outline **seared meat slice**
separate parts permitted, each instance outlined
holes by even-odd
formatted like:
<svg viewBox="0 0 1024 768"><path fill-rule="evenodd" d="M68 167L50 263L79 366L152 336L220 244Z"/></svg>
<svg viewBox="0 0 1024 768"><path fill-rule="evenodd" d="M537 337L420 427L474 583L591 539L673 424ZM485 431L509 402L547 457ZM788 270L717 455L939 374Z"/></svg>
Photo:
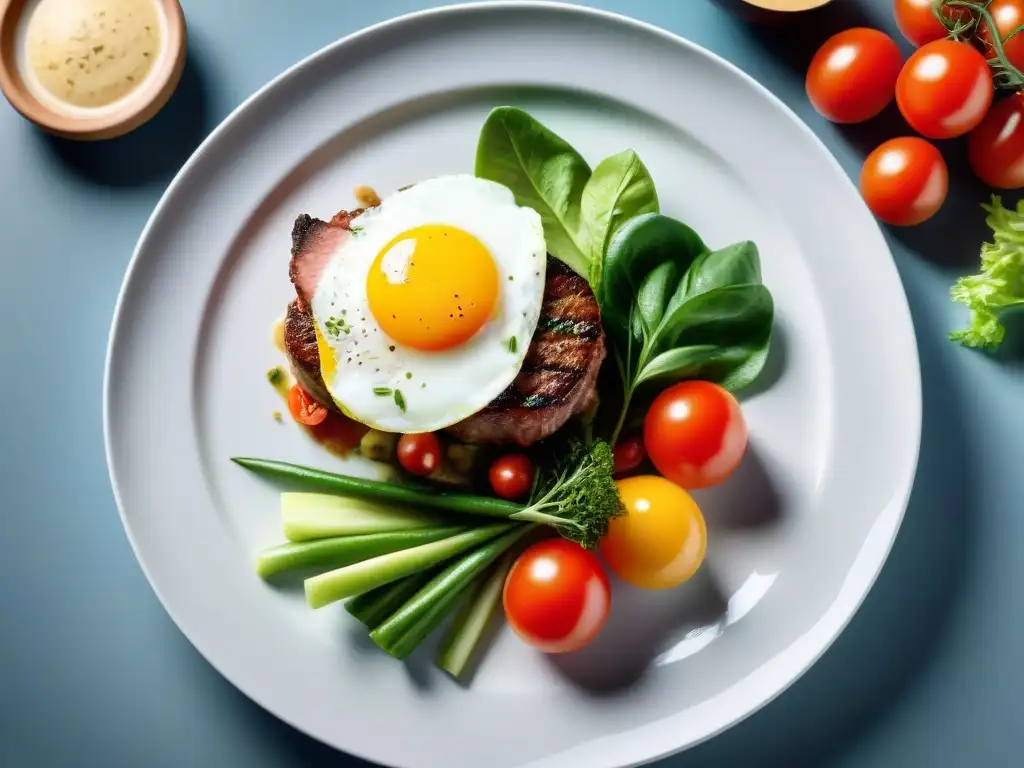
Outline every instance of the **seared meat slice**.
<svg viewBox="0 0 1024 768"><path fill-rule="evenodd" d="M554 433L571 417L587 408L595 395L597 376L606 352L598 305L588 283L561 262L548 256L546 283L541 315L522 369L511 385L482 411L448 428L448 432L466 442L529 445Z"/></svg>
<svg viewBox="0 0 1024 768"><path fill-rule="evenodd" d="M350 234L350 221L362 213L362 208L351 212L341 211L328 223L305 214L299 215L293 225L291 257L289 268L289 276L296 289L302 309L307 309L323 270L333 254Z"/></svg>
<svg viewBox="0 0 1024 768"><path fill-rule="evenodd" d="M570 418L587 408L595 397L597 376L606 351L597 301L588 283L558 260L549 256L541 315L521 371L510 386L480 412L446 429L464 442L529 445L554 433ZM340 212L328 223L303 214L294 223L290 275L299 297L289 305L285 323L285 347L296 381L313 397L331 410L337 410L325 387L320 373L319 356L309 303L326 262L348 234L349 221L362 211Z"/></svg>
<svg viewBox="0 0 1024 768"><path fill-rule="evenodd" d="M331 410L337 410L333 400L325 387L321 374L319 355L312 313L308 310L300 307L301 299L297 299L289 304L285 318L284 331L284 344L292 372L298 384L313 398Z"/></svg>

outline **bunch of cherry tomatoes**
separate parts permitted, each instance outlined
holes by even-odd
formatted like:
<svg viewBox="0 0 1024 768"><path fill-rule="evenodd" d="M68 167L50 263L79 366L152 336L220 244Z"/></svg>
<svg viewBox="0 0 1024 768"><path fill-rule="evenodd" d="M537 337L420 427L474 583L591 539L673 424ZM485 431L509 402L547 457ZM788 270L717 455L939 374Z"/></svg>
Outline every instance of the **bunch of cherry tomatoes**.
<svg viewBox="0 0 1024 768"><path fill-rule="evenodd" d="M967 135L968 159L975 174L990 187L1009 189L1024 188L1024 94L1015 90L1024 87L1024 22L1024 0L894 0L894 11L898 28L917 49L905 62L896 42L883 32L868 28L852 28L832 36L816 53L807 72L806 89L812 104L824 117L838 123L857 123L877 116L894 98L907 124L920 136L904 136L884 142L866 158L860 177L861 192L868 206L879 219L896 226L916 225L932 217L942 206L948 190L948 170L939 149L927 139L944 140ZM996 85L1016 91L1006 98L995 100Z"/></svg>

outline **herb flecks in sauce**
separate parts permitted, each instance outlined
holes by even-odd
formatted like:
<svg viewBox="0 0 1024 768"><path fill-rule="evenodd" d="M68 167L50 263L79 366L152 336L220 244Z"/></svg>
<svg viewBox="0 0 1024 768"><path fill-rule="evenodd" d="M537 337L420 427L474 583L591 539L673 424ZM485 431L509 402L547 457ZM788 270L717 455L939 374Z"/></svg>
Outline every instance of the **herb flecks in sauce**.
<svg viewBox="0 0 1024 768"><path fill-rule="evenodd" d="M160 12L154 0L41 0L33 11L26 33L26 52L30 86L57 101L79 108L101 108L120 100L136 89L151 72L163 44L160 34Z"/></svg>

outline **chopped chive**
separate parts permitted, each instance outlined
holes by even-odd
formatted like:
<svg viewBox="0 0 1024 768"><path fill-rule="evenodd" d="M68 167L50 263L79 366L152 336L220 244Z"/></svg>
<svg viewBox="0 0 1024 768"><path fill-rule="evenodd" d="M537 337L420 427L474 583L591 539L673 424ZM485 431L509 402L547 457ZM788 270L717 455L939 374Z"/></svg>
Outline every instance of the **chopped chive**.
<svg viewBox="0 0 1024 768"><path fill-rule="evenodd" d="M402 412L406 412L406 403L404 398L400 390L396 389L394 392L394 402Z"/></svg>
<svg viewBox="0 0 1024 768"><path fill-rule="evenodd" d="M412 378L412 373L410 372L406 372L405 375L405 377L407 380Z"/></svg>
<svg viewBox="0 0 1024 768"><path fill-rule="evenodd" d="M512 336L509 341L508 346L509 352L513 354L517 353L517 340L516 336Z"/></svg>
<svg viewBox="0 0 1024 768"><path fill-rule="evenodd" d="M376 387L373 389L373 393L378 396L387 396L391 395L393 390L387 387Z"/></svg>

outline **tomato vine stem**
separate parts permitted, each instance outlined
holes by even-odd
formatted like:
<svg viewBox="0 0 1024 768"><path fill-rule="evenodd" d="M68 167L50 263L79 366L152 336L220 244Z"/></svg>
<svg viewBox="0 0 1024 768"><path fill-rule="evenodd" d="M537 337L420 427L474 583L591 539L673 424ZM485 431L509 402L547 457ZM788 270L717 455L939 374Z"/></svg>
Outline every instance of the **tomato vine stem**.
<svg viewBox="0 0 1024 768"><path fill-rule="evenodd" d="M984 23L989 31L989 42L995 55L987 61L995 73L994 79L997 86L1015 90L1024 87L1024 73L1011 63L1005 52L1004 43L1023 29L1023 24L1001 40L993 17L988 9L990 0L980 2L973 0L936 0L933 6L933 11L941 23L958 39L968 31L977 29L980 23ZM944 8L963 8L972 12L974 20L967 22L951 18L942 12Z"/></svg>

